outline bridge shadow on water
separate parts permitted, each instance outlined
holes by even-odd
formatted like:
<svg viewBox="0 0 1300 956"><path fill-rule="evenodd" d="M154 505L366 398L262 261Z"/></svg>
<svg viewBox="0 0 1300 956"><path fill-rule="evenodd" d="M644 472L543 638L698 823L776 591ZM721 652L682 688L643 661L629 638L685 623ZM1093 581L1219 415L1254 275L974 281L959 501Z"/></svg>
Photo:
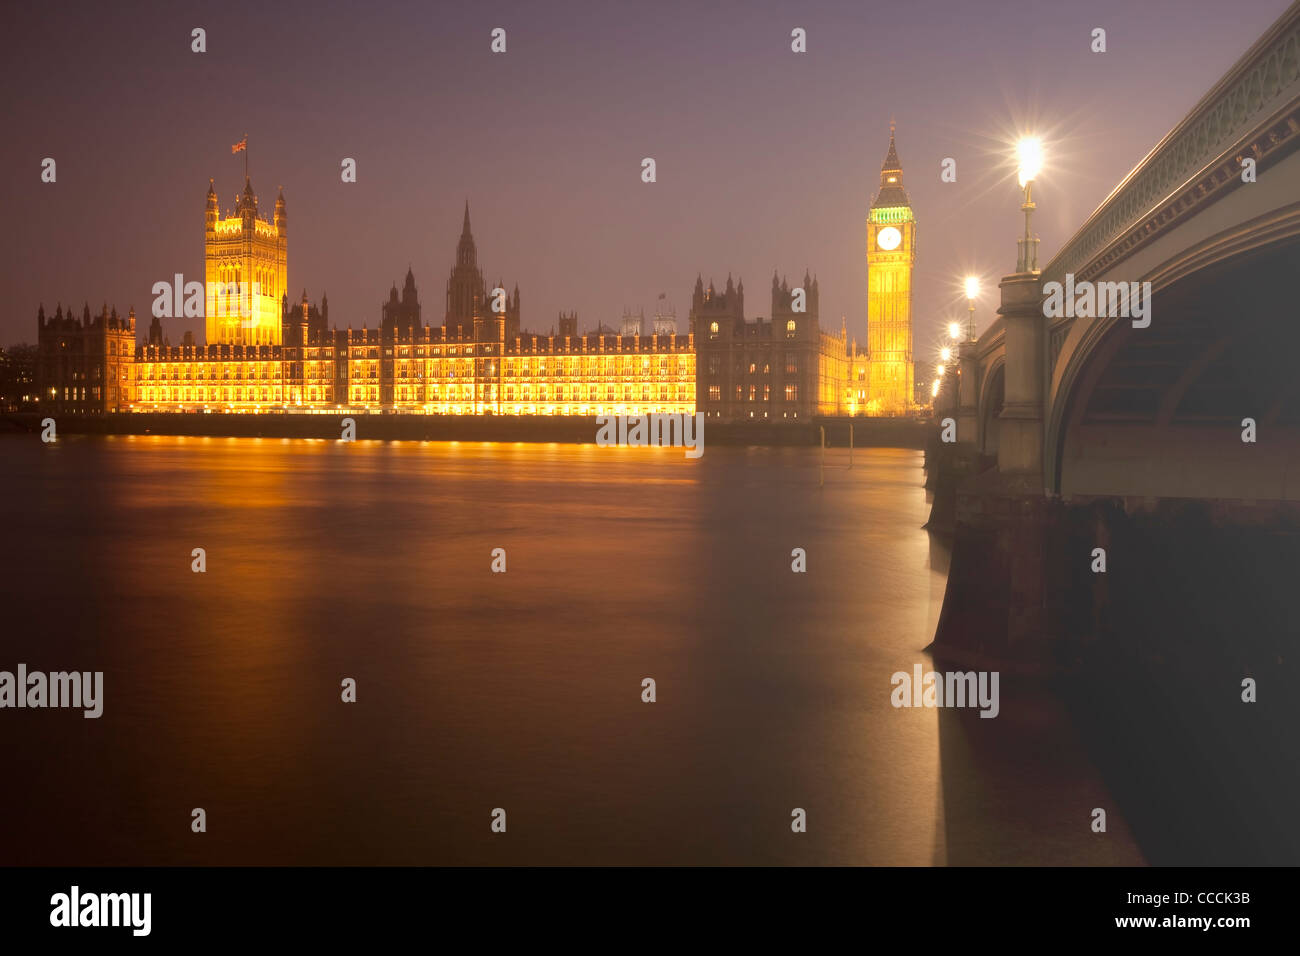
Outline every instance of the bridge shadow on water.
<svg viewBox="0 0 1300 956"><path fill-rule="evenodd" d="M1068 670L1062 690L1089 750L1150 863L1158 865L1296 865L1300 860L1300 764L1295 737L1300 711L1295 694L1300 617L1295 605L1294 576L1300 565L1300 534L1296 529L1219 527L1208 505L1185 501L1155 513L1125 514L1118 504L1106 502L1073 513L1072 540L1092 540L1100 523L1114 545L1107 552L1126 557L1098 575L1086 566L1066 584ZM1245 679L1254 679L1256 702L1243 701Z"/></svg>

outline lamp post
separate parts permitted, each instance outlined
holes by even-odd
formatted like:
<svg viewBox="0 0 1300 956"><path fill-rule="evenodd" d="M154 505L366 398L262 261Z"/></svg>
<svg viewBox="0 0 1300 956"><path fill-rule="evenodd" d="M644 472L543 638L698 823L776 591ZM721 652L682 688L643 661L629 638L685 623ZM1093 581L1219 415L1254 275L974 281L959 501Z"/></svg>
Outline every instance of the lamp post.
<svg viewBox="0 0 1300 956"><path fill-rule="evenodd" d="M998 313L1001 318L1005 351L1003 401L997 440L998 471L1002 476L1017 475L1031 487L1042 480L1044 448L1044 408L1046 351L1041 272L1038 268L1038 240L1032 232L1032 185L1040 171L1043 159L1042 144L1037 138L1025 138L1017 144L1019 182L1024 190L1025 229L1019 240L1019 261L1016 273L1003 277L999 284L1000 302Z"/></svg>
<svg viewBox="0 0 1300 956"><path fill-rule="evenodd" d="M1019 182L1024 191L1025 199L1021 207L1025 214L1025 232L1023 238L1018 241L1019 250L1017 271L1023 273L1038 271L1037 254L1039 240L1031 235L1031 218L1035 205L1032 200L1032 184L1041 169L1042 159L1042 149L1040 140L1036 138L1024 138L1017 145L1017 152L1019 168Z"/></svg>
<svg viewBox="0 0 1300 956"><path fill-rule="evenodd" d="M975 300L979 294L979 279L975 276L967 276L965 280L965 291L968 302L968 317L966 341L974 341L975 337L974 313L975 309Z"/></svg>

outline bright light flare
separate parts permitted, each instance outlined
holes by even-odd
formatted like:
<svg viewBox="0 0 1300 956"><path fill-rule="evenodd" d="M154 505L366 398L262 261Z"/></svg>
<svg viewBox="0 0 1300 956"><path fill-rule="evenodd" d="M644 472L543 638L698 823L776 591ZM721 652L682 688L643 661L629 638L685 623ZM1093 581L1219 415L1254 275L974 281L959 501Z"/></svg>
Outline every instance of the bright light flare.
<svg viewBox="0 0 1300 956"><path fill-rule="evenodd" d="M952 360L952 349L946 346L942 348L940 353L942 361L946 363Z"/></svg>
<svg viewBox="0 0 1300 956"><path fill-rule="evenodd" d="M978 276L967 276L964 281L966 298L973 300L978 297L980 292L980 282Z"/></svg>
<svg viewBox="0 0 1300 956"><path fill-rule="evenodd" d="M961 335L961 326L959 322L953 321L948 324L948 334L951 339L958 339Z"/></svg>
<svg viewBox="0 0 1300 956"><path fill-rule="evenodd" d="M1016 147L1019 171L1019 183L1022 188L1028 183L1036 179L1041 169L1042 163L1042 145L1041 140L1035 137L1028 137L1020 140Z"/></svg>

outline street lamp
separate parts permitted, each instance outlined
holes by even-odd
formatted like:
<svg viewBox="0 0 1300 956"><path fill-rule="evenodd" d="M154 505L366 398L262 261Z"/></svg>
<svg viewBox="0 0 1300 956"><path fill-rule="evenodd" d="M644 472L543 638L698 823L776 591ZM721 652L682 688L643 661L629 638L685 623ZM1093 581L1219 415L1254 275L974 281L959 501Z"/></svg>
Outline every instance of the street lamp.
<svg viewBox="0 0 1300 956"><path fill-rule="evenodd" d="M965 280L965 291L969 306L968 310L967 341L974 341L975 337L974 328L975 299L979 296L980 287L979 278L975 276L967 276Z"/></svg>
<svg viewBox="0 0 1300 956"><path fill-rule="evenodd" d="M961 330L960 322L953 321L948 324L948 332L949 338L956 340L960 338Z"/></svg>
<svg viewBox="0 0 1300 956"><path fill-rule="evenodd" d="M1031 215L1035 205L1032 200L1032 184L1042 167L1042 144L1038 138L1031 137L1020 140L1017 145L1018 171L1019 182L1024 191L1025 200L1021 207L1025 214L1025 235L1019 242L1018 272L1037 272L1037 254L1038 240L1032 237L1031 228Z"/></svg>

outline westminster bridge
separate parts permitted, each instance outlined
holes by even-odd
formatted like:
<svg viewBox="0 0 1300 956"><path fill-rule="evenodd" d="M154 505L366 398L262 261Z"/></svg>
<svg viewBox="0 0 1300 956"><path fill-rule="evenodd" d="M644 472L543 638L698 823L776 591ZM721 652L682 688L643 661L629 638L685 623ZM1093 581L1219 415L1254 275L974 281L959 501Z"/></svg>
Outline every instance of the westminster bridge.
<svg viewBox="0 0 1300 956"><path fill-rule="evenodd" d="M959 374L947 376L939 398L929 464L935 496L931 527L952 534L951 572L932 650L937 657L1048 676L1074 689L1080 712L1115 759L1118 777L1178 780L1163 799L1132 811L1158 832L1170 813L1190 815L1169 827L1169 859L1179 859L1177 844L1198 825L1186 794L1212 792L1253 808L1238 827L1218 830L1223 858L1280 861L1300 859L1300 832L1288 803L1300 798L1300 763L1294 754L1300 625L1294 579L1300 564L1300 8L1294 4L1124 179L1063 247L1038 270L1033 244L1023 242L1018 270L1001 278L998 317L978 338L959 345ZM1147 300L1125 303L1118 284Z"/></svg>

